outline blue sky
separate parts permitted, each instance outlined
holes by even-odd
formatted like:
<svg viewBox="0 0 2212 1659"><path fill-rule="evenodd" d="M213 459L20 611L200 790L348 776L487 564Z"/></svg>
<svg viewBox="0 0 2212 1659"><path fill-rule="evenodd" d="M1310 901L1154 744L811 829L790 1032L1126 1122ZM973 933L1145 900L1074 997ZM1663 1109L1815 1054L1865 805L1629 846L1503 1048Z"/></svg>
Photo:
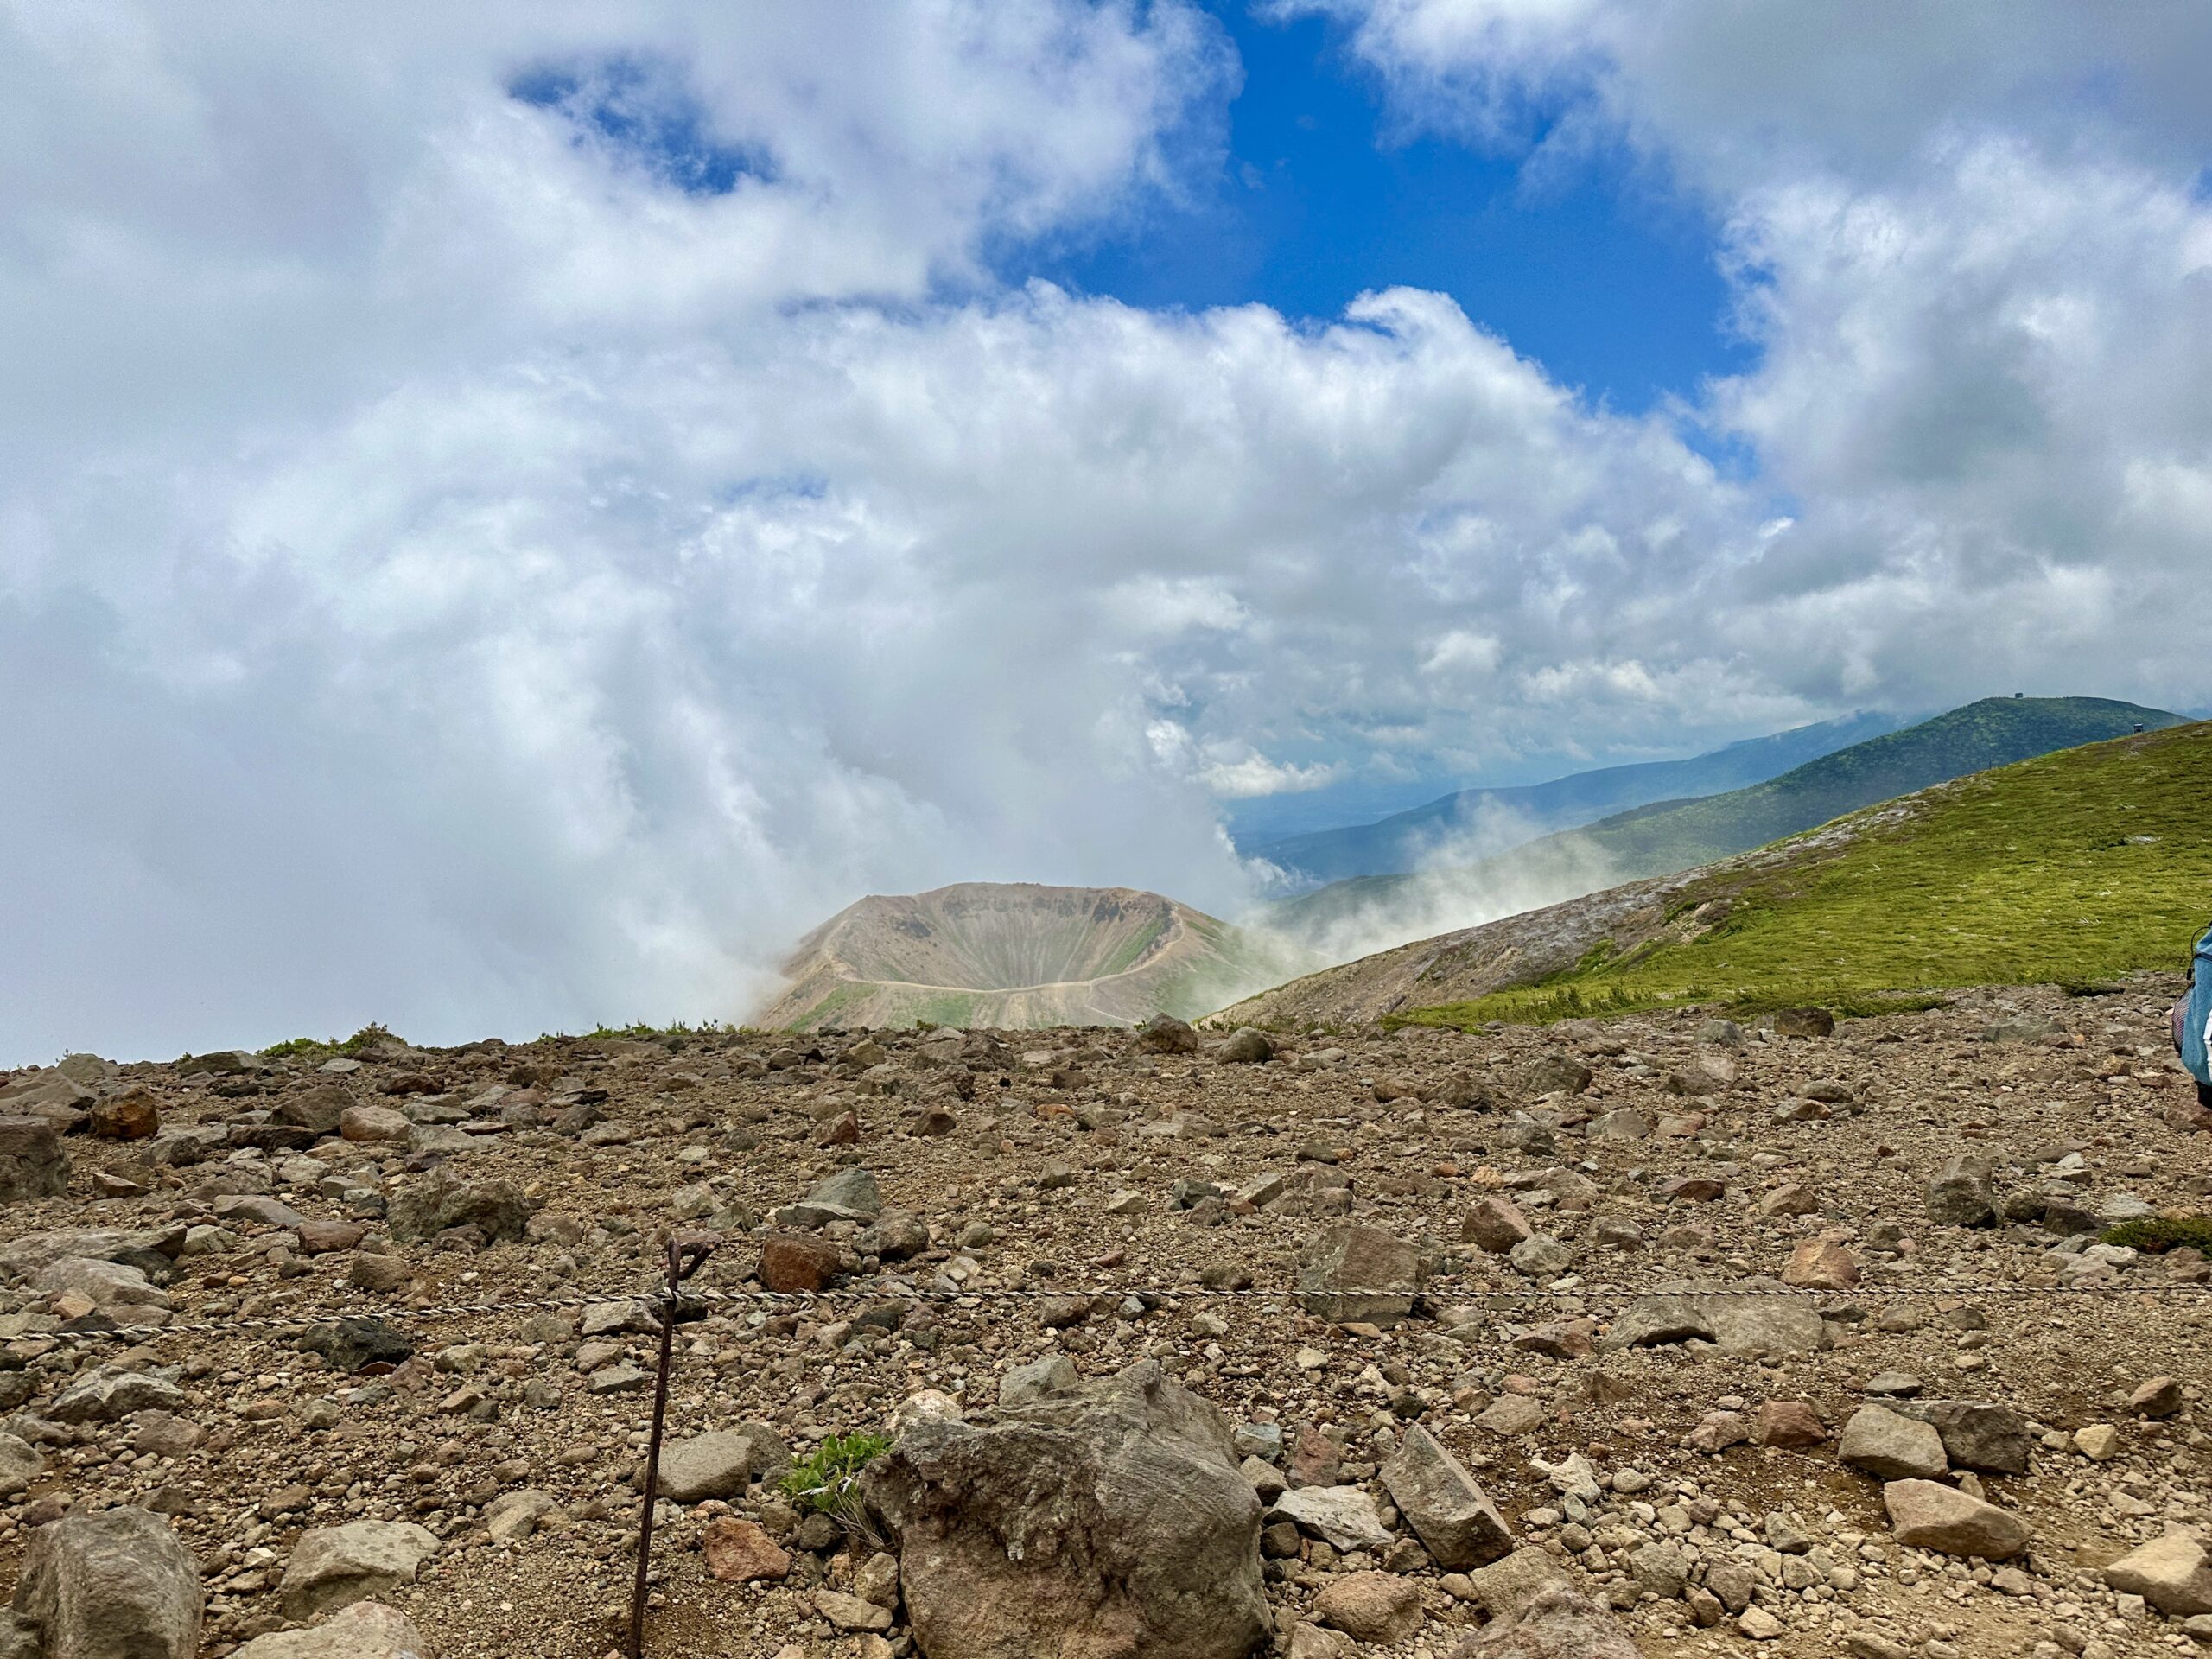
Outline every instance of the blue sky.
<svg viewBox="0 0 2212 1659"><path fill-rule="evenodd" d="M1609 141L1537 181L1525 171L1530 147L1546 136L1541 107L1513 146L1491 149L1410 128L1390 114L1382 79L1353 54L1344 27L1320 15L1271 22L1217 0L1207 9L1231 39L1243 71L1243 87L1227 108L1227 158L1218 172L1196 180L1185 204L1155 204L1134 223L1056 254L1027 248L1001 262L1007 276L1035 275L1143 307L1265 303L1296 318L1334 318L1362 290L1405 284L1450 294L1471 317L1593 400L1635 414L1670 394L1694 395L1702 377L1741 371L1754 353L1726 324L1730 294L1716 265L1711 216L1667 182L1666 170Z"/></svg>

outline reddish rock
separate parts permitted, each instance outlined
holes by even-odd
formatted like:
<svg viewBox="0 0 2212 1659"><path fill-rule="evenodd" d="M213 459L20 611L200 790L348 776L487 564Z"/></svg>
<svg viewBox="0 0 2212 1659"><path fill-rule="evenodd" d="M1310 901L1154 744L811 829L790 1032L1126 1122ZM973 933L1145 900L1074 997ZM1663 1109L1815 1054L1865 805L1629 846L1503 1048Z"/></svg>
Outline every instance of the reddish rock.
<svg viewBox="0 0 2212 1659"><path fill-rule="evenodd" d="M1722 1198L1726 1191L1725 1182L1709 1177L1682 1177L1665 1182L1659 1189L1660 1196L1670 1201L1692 1202L1713 1202Z"/></svg>
<svg viewBox="0 0 2212 1659"><path fill-rule="evenodd" d="M93 1106L88 1116L91 1133L99 1138L120 1141L135 1141L152 1138L159 1130L159 1114L152 1095L143 1089L134 1089L124 1094Z"/></svg>
<svg viewBox="0 0 2212 1659"><path fill-rule="evenodd" d="M340 1115L340 1133L346 1141L359 1143L391 1143L407 1141L413 1127L411 1121L393 1108L371 1105L349 1107Z"/></svg>
<svg viewBox="0 0 2212 1659"><path fill-rule="evenodd" d="M784 1580L792 1560L760 1527L750 1521L730 1516L719 1516L707 1524L702 1536L702 1548L708 1573L715 1580L730 1584Z"/></svg>
<svg viewBox="0 0 2212 1659"><path fill-rule="evenodd" d="M368 1229L362 1224L326 1219L311 1219L302 1224L297 1230L300 1248L303 1255L315 1255L353 1249L361 1242Z"/></svg>
<svg viewBox="0 0 2212 1659"><path fill-rule="evenodd" d="M1516 1244L1531 1236L1533 1230L1517 1206L1508 1197L1492 1196L1482 1198L1471 1208L1463 1224L1461 1238L1494 1254L1505 1254Z"/></svg>
<svg viewBox="0 0 2212 1659"><path fill-rule="evenodd" d="M1783 1273L1783 1283L1795 1287L1840 1291L1856 1286L1860 1281L1859 1268L1847 1252L1832 1241L1815 1237L1799 1242Z"/></svg>
<svg viewBox="0 0 2212 1659"><path fill-rule="evenodd" d="M1334 1486L1338 1481L1344 1451L1338 1443L1315 1427L1301 1426L1294 1438L1285 1465L1290 1485L1299 1488Z"/></svg>
<svg viewBox="0 0 2212 1659"><path fill-rule="evenodd" d="M1768 1401L1762 1404L1756 1415L1751 1438L1761 1446L1785 1449L1804 1449L1824 1444L1828 1433L1817 1411L1808 1402L1791 1401Z"/></svg>
<svg viewBox="0 0 2212 1659"><path fill-rule="evenodd" d="M861 1138L860 1128L856 1116L849 1110L820 1125L816 1130L812 1138L815 1145L824 1147L857 1144Z"/></svg>
<svg viewBox="0 0 2212 1659"><path fill-rule="evenodd" d="M765 1238L760 1248L760 1278L768 1290L781 1294L816 1293L825 1289L838 1269L840 1257L836 1249L822 1240L807 1235L779 1234Z"/></svg>

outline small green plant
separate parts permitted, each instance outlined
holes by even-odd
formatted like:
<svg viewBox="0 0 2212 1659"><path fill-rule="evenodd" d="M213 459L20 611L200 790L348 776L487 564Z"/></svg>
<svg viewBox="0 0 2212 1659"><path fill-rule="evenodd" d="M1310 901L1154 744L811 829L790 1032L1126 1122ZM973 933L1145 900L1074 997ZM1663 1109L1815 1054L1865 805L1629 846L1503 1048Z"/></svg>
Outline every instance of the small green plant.
<svg viewBox="0 0 2212 1659"><path fill-rule="evenodd" d="M299 1037L273 1044L259 1052L264 1058L276 1059L313 1057L334 1052L336 1045L334 1039L321 1040Z"/></svg>
<svg viewBox="0 0 2212 1659"><path fill-rule="evenodd" d="M2212 1256L2212 1217L2151 1217L2120 1223L2101 1235L2101 1242L2154 1254L2177 1248L2193 1249L2208 1256Z"/></svg>
<svg viewBox="0 0 2212 1659"><path fill-rule="evenodd" d="M861 1509L855 1482L862 1469L892 1446L890 1437L878 1433L830 1434L812 1454L795 1465L779 1484L779 1491L801 1511L826 1513L845 1520L858 1519Z"/></svg>
<svg viewBox="0 0 2212 1659"><path fill-rule="evenodd" d="M382 1022L372 1022L363 1027L351 1036L334 1046L338 1052L349 1056L355 1055L377 1044L392 1039L393 1033Z"/></svg>

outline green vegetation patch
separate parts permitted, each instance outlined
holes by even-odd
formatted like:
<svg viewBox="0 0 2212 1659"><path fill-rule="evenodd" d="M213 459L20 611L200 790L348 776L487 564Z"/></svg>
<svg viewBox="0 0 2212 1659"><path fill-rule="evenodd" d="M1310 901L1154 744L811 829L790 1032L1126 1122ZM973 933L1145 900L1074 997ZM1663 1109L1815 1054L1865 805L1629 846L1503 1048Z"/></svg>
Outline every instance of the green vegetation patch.
<svg viewBox="0 0 2212 1659"><path fill-rule="evenodd" d="M1877 807L1853 820L1854 838L1770 870L1715 876L1685 898L1726 897L1727 919L1707 932L1616 962L1592 957L1550 982L1402 1015L1399 1021L1470 1028L1490 1020L1537 1021L1702 1003L1750 1009L1819 1004L1842 1013L1901 1011L1947 988L1987 984L2057 983L2085 988L2143 969L2177 969L2212 912L2212 722L2202 722L2045 756L1956 781L1900 813Z"/></svg>
<svg viewBox="0 0 2212 1659"><path fill-rule="evenodd" d="M2153 1217L2128 1221L2113 1226L2101 1236L2100 1243L2133 1249L2153 1255L2180 1247L2190 1249L2212 1257L2212 1217Z"/></svg>
<svg viewBox="0 0 2212 1659"><path fill-rule="evenodd" d="M858 1513L860 1501L855 1488L857 1478L870 1462L891 1448L890 1437L872 1432L828 1435L813 1453L794 1465L779 1483L779 1491L800 1510L842 1516Z"/></svg>
<svg viewBox="0 0 2212 1659"><path fill-rule="evenodd" d="M262 1057L270 1058L351 1057L376 1044L392 1039L392 1033L380 1022L372 1022L346 1039L316 1039L301 1037L278 1042L260 1051Z"/></svg>

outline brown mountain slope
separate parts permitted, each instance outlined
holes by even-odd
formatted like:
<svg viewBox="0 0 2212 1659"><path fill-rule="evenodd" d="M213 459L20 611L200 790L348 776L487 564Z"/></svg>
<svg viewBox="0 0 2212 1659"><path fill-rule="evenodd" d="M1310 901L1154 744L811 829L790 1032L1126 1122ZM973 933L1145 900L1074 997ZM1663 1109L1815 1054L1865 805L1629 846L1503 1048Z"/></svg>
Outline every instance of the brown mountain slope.
<svg viewBox="0 0 2212 1659"><path fill-rule="evenodd" d="M1076 888L1025 884L967 883L914 895L871 896L847 908L804 939L785 967L790 982L754 1023L806 1029L897 1027L917 1023L1011 1028L1064 1025L1131 1025L1162 1011L1190 1016L1307 966L1202 912L1157 894L1128 888Z"/></svg>

